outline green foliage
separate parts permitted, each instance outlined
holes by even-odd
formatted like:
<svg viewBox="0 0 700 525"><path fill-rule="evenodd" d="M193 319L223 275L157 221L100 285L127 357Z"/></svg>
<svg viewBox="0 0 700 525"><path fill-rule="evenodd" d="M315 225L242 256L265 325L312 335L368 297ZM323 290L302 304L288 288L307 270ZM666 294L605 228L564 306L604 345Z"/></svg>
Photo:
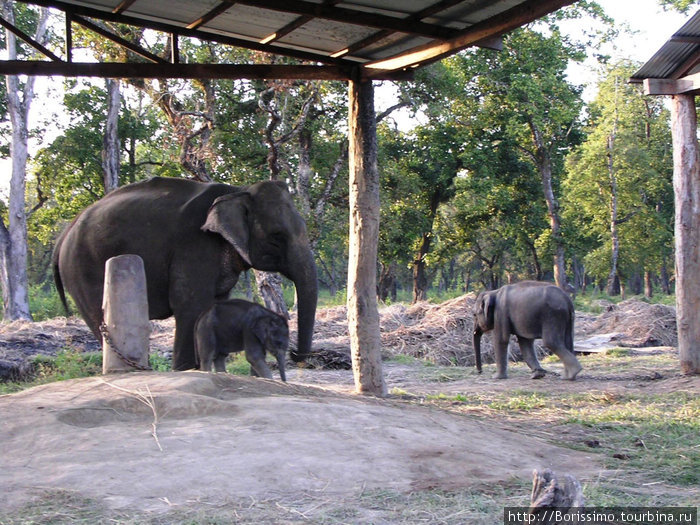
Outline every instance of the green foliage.
<svg viewBox="0 0 700 525"><path fill-rule="evenodd" d="M659 4L665 8L663 9L671 9L676 10L681 13L687 13L693 8L697 6L697 0L659 0Z"/></svg>
<svg viewBox="0 0 700 525"><path fill-rule="evenodd" d="M29 290L30 308L34 321L41 321L58 317L65 316L66 314L64 307L54 286L31 285ZM72 306L72 311L76 311L68 295L69 304Z"/></svg>
<svg viewBox="0 0 700 525"><path fill-rule="evenodd" d="M567 175L564 185L564 216L569 225L567 230L572 246L586 266L587 272L598 279L604 279L610 273L613 241L611 224L614 205L617 213L616 225L618 234L615 238L619 245L619 272L622 277L646 270L656 271L663 265L671 265L673 222L672 156L668 113L661 101L645 97L638 88L627 83L627 78L637 69L638 64L623 62L609 66L600 82L598 95L591 108L587 139L567 160Z"/></svg>
<svg viewBox="0 0 700 525"><path fill-rule="evenodd" d="M102 373L102 353L84 353L69 349L60 352L54 357L39 355L32 361L35 369L35 383L39 384L57 381L86 377L97 375Z"/></svg>

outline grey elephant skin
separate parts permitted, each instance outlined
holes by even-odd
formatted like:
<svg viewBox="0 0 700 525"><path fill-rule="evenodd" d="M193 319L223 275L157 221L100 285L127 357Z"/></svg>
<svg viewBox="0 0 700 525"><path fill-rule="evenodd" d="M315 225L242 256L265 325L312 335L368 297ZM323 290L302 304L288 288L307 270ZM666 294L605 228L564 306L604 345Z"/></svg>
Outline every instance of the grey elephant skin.
<svg viewBox="0 0 700 525"><path fill-rule="evenodd" d="M317 273L304 221L296 209L285 183L266 181L243 187L173 178L154 178L115 190L84 210L58 238L53 254L54 276L58 291L65 305L65 290L72 296L83 318L99 341L102 318L102 303L105 262L112 257L123 254L137 254L143 259L146 273L150 319L162 319L175 315L176 329L173 356L173 370L196 369L193 334L196 318L218 300L226 299L241 272L250 268L281 273L295 283L298 303L298 347L290 356L296 361L303 361L310 353L317 299Z"/></svg>
<svg viewBox="0 0 700 525"><path fill-rule="evenodd" d="M251 375L272 379L272 373L265 361L266 352L271 353L276 359L282 381L286 381L285 358L289 340L288 322L285 318L258 304L243 300L234 299L219 302L200 315L196 322L194 331L195 349L201 370L211 371L213 364L216 372L225 372L225 359L230 353L244 350L246 358L251 366Z"/></svg>
<svg viewBox="0 0 700 525"><path fill-rule="evenodd" d="M493 330L493 342L497 371L494 377L500 379L507 379L508 345L511 334L516 335L525 361L532 371L532 379L544 377L545 373L536 356L533 343L535 339L542 339L543 344L560 358L565 368L564 379L574 380L582 368L573 351L574 307L569 296L557 286L549 283L534 281L524 281L504 286L496 290L479 293L473 308L474 322L473 340L477 370L481 374L481 338L483 333Z"/></svg>

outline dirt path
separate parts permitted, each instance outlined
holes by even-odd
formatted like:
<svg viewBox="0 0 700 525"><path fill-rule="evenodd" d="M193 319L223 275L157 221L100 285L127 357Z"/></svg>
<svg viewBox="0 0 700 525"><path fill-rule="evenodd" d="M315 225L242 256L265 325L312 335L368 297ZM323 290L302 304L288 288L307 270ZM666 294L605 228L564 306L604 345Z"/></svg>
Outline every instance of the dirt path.
<svg viewBox="0 0 700 525"><path fill-rule="evenodd" d="M277 382L236 376L195 373L141 373L76 380L37 387L21 393L0 397L0 411L5 422L0 431L3 453L0 459L1 506L16 507L44 490L71 490L112 507L165 512L173 505L184 506L219 502L226 498L264 497L312 490L338 496L373 488L400 491L465 488L480 483L530 477L533 469L549 468L570 472L584 480L600 473L592 457L517 434L492 424L434 409L386 400L372 400L293 383L286 385Z"/></svg>

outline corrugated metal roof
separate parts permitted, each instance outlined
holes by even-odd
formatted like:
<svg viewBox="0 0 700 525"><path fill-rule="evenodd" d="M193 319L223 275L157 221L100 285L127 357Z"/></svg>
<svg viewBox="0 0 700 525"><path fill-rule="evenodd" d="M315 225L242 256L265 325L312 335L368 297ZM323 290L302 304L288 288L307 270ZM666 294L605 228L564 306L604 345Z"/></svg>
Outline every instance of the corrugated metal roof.
<svg viewBox="0 0 700 525"><path fill-rule="evenodd" d="M674 35L656 53L653 57L642 66L631 78L630 82L641 82L646 79L677 79L700 71L700 9Z"/></svg>
<svg viewBox="0 0 700 525"><path fill-rule="evenodd" d="M401 71L435 61L472 45L492 46L496 37L571 3L576 0L207 0L20 0L28 3L60 9L80 24L80 18L93 18L142 26L183 36L199 38L301 59L313 63L345 67L361 66L364 71Z"/></svg>

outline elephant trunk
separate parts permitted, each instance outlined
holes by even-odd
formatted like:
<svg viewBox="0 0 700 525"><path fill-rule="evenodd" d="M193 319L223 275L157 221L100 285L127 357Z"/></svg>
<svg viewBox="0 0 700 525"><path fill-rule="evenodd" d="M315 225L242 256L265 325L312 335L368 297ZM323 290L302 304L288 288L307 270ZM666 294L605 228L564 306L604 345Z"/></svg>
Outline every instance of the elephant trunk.
<svg viewBox="0 0 700 525"><path fill-rule="evenodd" d="M318 286L316 268L311 252L310 251L307 258L303 261L295 265L295 270L291 272L291 278L296 286L298 315L297 317L298 343L296 351L290 352L290 356L294 362L303 362L310 354L314 327L318 293Z"/></svg>
<svg viewBox="0 0 700 525"><path fill-rule="evenodd" d="M481 339L483 332L481 328L475 323L473 334L473 344L475 355L475 360L476 368L478 373L482 373L481 348Z"/></svg>

